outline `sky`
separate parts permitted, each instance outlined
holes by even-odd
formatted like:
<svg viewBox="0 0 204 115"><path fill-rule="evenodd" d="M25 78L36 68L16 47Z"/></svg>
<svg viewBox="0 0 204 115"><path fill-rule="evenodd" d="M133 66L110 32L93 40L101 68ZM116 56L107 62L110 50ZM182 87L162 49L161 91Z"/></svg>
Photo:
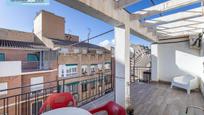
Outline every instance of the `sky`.
<svg viewBox="0 0 204 115"><path fill-rule="evenodd" d="M87 39L88 33L88 28L90 28L91 32L90 36L94 36L114 28L112 26L102 21L85 14L79 11L66 6L53 0L50 0L48 5L28 5L14 4L10 4L5 0L0 0L0 28L4 28L17 30L29 32L32 32L33 28L33 22L34 18L39 11L42 10L46 10L55 14L61 16L65 18L65 32L79 36L81 41L82 40ZM110 43L114 43L114 32L105 35L97 38L90 41L90 43L97 44ZM131 36L130 38L132 43L145 45L149 45L150 43L142 39L135 36Z"/></svg>

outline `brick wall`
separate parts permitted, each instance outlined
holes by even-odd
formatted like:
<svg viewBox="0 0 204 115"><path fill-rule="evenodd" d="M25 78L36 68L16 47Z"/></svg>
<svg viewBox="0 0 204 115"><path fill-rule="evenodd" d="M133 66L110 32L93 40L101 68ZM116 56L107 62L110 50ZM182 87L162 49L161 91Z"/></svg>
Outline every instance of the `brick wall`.
<svg viewBox="0 0 204 115"><path fill-rule="evenodd" d="M39 77L43 77L43 82L48 82L57 80L58 77L57 70L49 70L47 71L43 72L45 71L40 72L42 71L34 72L33 72L26 74L22 75L22 82L23 86L30 85L32 84L30 84L31 82L31 78ZM52 82L54 83L45 84L44 87L45 88L53 86L57 85L56 84L56 82ZM28 92L30 92L30 87L22 89L22 91L23 93Z"/></svg>
<svg viewBox="0 0 204 115"><path fill-rule="evenodd" d="M8 105L14 103L15 103L15 97L8 98L4 98L4 97L16 95L21 94L21 89L19 88L17 89L9 90L7 91L7 95L1 95L0 98L0 114L2 114L4 110L3 107L4 103L7 104L8 102ZM21 87L21 76L19 76L21 75L17 76L1 77L0 79L0 83L8 82L7 83L8 86L7 87L8 89L12 88ZM8 114L14 115L14 105L13 107L9 107L8 111L11 112Z"/></svg>
<svg viewBox="0 0 204 115"><path fill-rule="evenodd" d="M24 50L20 49L22 50L18 49L0 49L0 53L5 53L5 60L8 61L26 61L27 59L27 54L30 53L34 53L37 51L28 51Z"/></svg>
<svg viewBox="0 0 204 115"><path fill-rule="evenodd" d="M0 79L0 83L2 83L7 82L8 84L8 89L17 87L21 87L21 76L19 75L17 76L2 77ZM22 93L21 92L21 90L20 89L16 89L14 90L10 90L7 92L7 96L11 96L14 95ZM2 97L4 96L0 96L1 97Z"/></svg>

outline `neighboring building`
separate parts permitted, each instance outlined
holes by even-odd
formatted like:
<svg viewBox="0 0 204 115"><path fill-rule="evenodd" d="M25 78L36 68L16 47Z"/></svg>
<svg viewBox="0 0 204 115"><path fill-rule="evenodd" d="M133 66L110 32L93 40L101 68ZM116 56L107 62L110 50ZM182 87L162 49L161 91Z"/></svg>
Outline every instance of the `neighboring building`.
<svg viewBox="0 0 204 115"><path fill-rule="evenodd" d="M13 115L16 112L28 114L29 113L33 115L37 113L39 108L42 104L44 99L45 99L44 95L36 100L36 96L40 96L45 93L49 92L50 93L63 90L72 92L76 99L82 101L87 98L87 94L90 96L94 96L98 92L103 92L107 89L111 87L111 76L106 77L106 75L111 75L111 55L110 51L102 47L93 44L85 43L79 43L79 37L74 35L66 34L64 30L65 28L65 22L63 17L56 16L52 13L46 11L42 11L35 17L34 24L34 31L33 33L4 29L0 29L0 90L5 90L0 92L0 114L4 114L8 112L5 108L4 97L23 94L20 96L9 98L8 104L12 106L9 109L9 115ZM16 101L19 101L20 105L20 109L16 110ZM101 82L100 77L105 77ZM9 89L19 87L11 90L6 90L4 89ZM97 85L98 81L101 84Z"/></svg>
<svg viewBox="0 0 204 115"><path fill-rule="evenodd" d="M16 31L12 30L0 29L0 61L1 59L0 66L1 70L0 71L0 82L1 90L8 89L10 89L18 87L24 87L24 86L36 84L42 82L47 82L55 80L57 80L57 58L56 51L53 51L48 48L42 43L38 43L34 42L34 36L31 32L30 34L25 32ZM19 95L25 93L32 92L45 88L44 86L40 87L36 87L32 86L34 87L19 88L11 90L4 91L0 93L0 98L7 97L15 95ZM14 103L14 99L9 99L9 104L10 104ZM3 100L1 100L0 103L1 106L3 105ZM9 114L14 114L12 110L8 110L12 113ZM0 111L1 113L3 110L3 108L1 108ZM23 101L24 99L22 98L18 98ZM28 40L26 40L26 36Z"/></svg>

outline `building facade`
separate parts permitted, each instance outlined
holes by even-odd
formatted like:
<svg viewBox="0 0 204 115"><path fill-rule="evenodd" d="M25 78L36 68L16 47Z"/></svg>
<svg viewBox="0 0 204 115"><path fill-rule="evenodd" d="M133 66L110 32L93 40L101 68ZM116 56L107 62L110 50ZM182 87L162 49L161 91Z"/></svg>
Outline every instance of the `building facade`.
<svg viewBox="0 0 204 115"><path fill-rule="evenodd" d="M79 105L84 103L106 93L109 89L113 88L111 72L111 52L102 47L92 44L83 42L79 42L79 37L74 35L66 34L64 30L65 28L65 22L63 17L56 16L55 14L45 11L40 11L34 19L34 31L33 33L4 29L0 29L0 68L2 68L0 71L0 114L5 114L14 115L24 113L27 115L36 115L43 102L49 94L56 92L71 92L79 103Z"/></svg>

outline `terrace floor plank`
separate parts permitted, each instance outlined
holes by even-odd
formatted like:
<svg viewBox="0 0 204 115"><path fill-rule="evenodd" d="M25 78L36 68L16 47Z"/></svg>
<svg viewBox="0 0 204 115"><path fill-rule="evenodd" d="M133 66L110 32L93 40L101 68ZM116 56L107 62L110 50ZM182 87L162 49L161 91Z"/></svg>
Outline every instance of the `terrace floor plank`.
<svg viewBox="0 0 204 115"><path fill-rule="evenodd" d="M136 82L138 83L132 83L130 92L131 98L131 103L134 108L134 115L185 115L186 106L192 105L197 106L203 107L204 109L204 98L198 90L192 91L190 95L187 94L186 91L178 88L173 88L171 89L169 84L157 83L145 84L147 83L140 83ZM199 110L194 109L190 109L188 115L204 115L204 112Z"/></svg>

